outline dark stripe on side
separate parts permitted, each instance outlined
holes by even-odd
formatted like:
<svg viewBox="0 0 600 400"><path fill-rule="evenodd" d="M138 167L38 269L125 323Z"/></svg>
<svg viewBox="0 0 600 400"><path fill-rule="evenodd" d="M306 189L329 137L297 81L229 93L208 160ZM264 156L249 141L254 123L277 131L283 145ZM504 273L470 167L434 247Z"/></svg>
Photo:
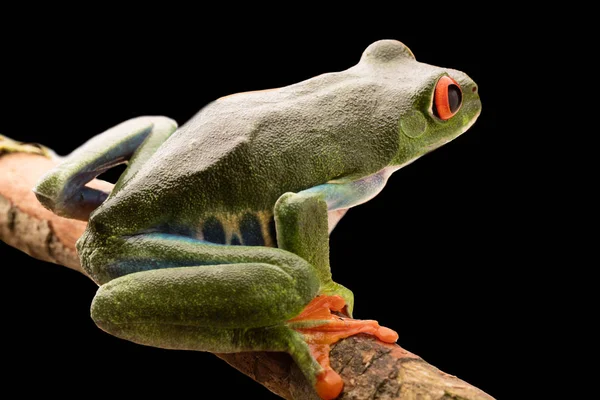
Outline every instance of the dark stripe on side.
<svg viewBox="0 0 600 400"><path fill-rule="evenodd" d="M272 217L269 221L268 227L268 231L272 241L274 247L278 247L277 242L276 226L274 217Z"/></svg>
<svg viewBox="0 0 600 400"><path fill-rule="evenodd" d="M210 217L204 222L203 227L203 234L204 240L214 243L225 244L225 232L222 224L214 217Z"/></svg>
<svg viewBox="0 0 600 400"><path fill-rule="evenodd" d="M246 213L242 218L240 225L240 231L242 235L242 238L244 245L253 246L264 246L264 240L260 223L256 215L250 213Z"/></svg>

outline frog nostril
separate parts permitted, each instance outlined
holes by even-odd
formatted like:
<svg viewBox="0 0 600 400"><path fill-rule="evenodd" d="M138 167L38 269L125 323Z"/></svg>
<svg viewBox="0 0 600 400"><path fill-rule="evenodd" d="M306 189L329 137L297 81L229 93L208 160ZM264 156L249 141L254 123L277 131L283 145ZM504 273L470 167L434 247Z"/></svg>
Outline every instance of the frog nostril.
<svg viewBox="0 0 600 400"><path fill-rule="evenodd" d="M477 86L473 86L472 91L473 93L477 92L478 89Z"/></svg>

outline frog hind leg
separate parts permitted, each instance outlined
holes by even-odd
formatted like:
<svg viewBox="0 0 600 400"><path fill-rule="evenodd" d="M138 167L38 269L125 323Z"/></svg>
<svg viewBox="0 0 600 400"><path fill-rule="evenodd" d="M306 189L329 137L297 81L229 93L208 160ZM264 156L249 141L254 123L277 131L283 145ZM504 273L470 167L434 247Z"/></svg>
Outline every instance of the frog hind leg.
<svg viewBox="0 0 600 400"><path fill-rule="evenodd" d="M311 300L318 295L320 284L313 266L298 256L280 249L257 246L224 246L178 235L151 233L119 238L110 249L99 246L91 250L82 247L82 258L94 279L100 285L91 307L92 318L101 329L115 336L141 344L162 348L220 352L261 351L286 351L303 364L303 371L314 377L320 370L320 366L312 357L308 346L300 333L287 326L287 321L298 315Z"/></svg>
<svg viewBox="0 0 600 400"><path fill-rule="evenodd" d="M244 263L179 267L144 271L125 275L100 286L91 306L92 320L103 330L113 335L136 343L160 348L220 352L224 353L246 351L288 351L295 332L285 327L285 321L300 310L311 295L303 292L302 284L296 284L286 271L273 264L254 262Z"/></svg>
<svg viewBox="0 0 600 400"><path fill-rule="evenodd" d="M90 213L100 205L110 194L105 191L85 186L89 182L97 176L115 166L130 161L128 166L113 189L115 193L177 128L176 122L166 117L154 116L147 116L132 119L124 122L92 138L70 154L62 159L61 163L44 175L38 182L33 190L41 204L60 216L82 220L87 220Z"/></svg>
<svg viewBox="0 0 600 400"><path fill-rule="evenodd" d="M149 233L113 239L109 248L100 244L78 248L85 268L95 281L101 285L92 303L92 318L100 328L115 336L141 344L164 348L220 352L261 351L281 351L290 353L301 370L322 398L330 398L341 390L340 379L328 365L329 345L342 338L357 333L382 334L372 328L377 323L360 321L355 323L349 318L340 319L335 313L346 305L340 296L319 295L321 287L315 267L302 258L286 250L257 246L225 246L172 234Z"/></svg>

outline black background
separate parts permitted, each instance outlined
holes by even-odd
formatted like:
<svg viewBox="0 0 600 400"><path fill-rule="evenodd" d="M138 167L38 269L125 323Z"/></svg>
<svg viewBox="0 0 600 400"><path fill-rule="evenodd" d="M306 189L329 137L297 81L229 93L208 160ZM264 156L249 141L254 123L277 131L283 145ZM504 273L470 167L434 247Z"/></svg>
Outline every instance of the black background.
<svg viewBox="0 0 600 400"><path fill-rule="evenodd" d="M65 17L57 10L40 10L35 18L19 18L19 13L3 15L11 25L4 27L0 68L0 133L24 141L42 143L65 155L90 137L126 119L140 115L168 115L182 124L211 100L236 92L284 86L322 73L345 69L355 64L366 47L375 40L394 37L408 45L420 61L466 71L479 85L484 111L475 125L464 135L393 175L384 191L372 201L349 211L331 236L331 259L334 278L355 292L357 318L375 319L399 332L399 344L444 371L457 376L500 399L509 392L506 377L512 354L511 341L523 333L515 322L515 314L524 312L515 300L528 259L527 247L536 207L522 193L534 183L531 166L522 163L522 148L506 137L515 125L506 101L518 82L507 78L516 65L504 56L509 48L520 49L527 40L487 21L480 15L459 12L394 22L395 12L368 6L359 18L317 17L316 10L295 20L276 16L235 20L228 15L180 10L174 15L159 8L125 16L115 9L106 16L96 10ZM29 394L82 395L74 389L73 381L95 393L193 395L203 397L204 386L219 382L228 397L278 398L210 354L161 350L140 346L111 337L93 326L88 309L97 287L84 276L63 267L38 261L0 243L4 290L2 294L5 360L10 366L6 382ZM30 378L26 386L17 383L24 375Z"/></svg>

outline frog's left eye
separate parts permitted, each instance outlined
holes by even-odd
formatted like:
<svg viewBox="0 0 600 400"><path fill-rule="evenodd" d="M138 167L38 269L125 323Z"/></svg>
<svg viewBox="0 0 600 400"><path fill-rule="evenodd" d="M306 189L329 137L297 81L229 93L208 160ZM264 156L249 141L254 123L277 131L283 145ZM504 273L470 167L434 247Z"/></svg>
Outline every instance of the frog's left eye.
<svg viewBox="0 0 600 400"><path fill-rule="evenodd" d="M448 76L442 76L438 81L435 88L433 107L433 114L443 120L448 120L457 113L461 106L462 102L462 91L459 84L453 79Z"/></svg>

